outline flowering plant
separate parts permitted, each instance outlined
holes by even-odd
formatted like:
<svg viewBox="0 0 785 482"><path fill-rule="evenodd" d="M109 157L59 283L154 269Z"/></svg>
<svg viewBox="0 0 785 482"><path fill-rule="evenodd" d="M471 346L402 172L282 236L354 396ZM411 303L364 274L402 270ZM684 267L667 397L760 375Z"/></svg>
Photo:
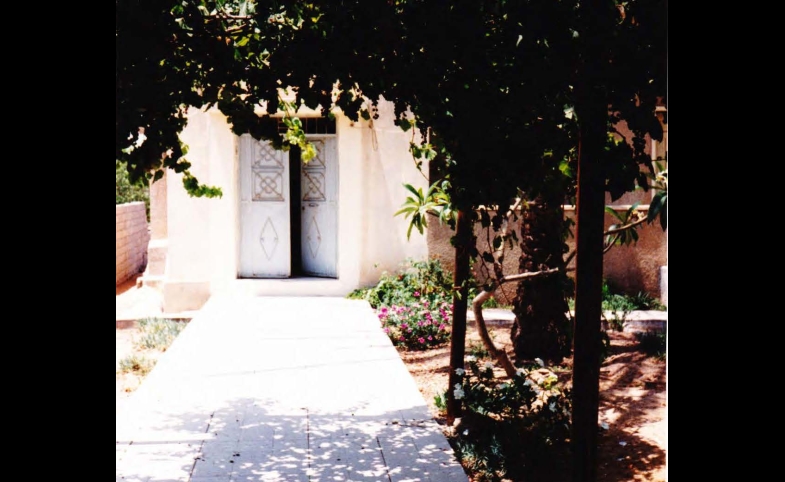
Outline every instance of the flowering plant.
<svg viewBox="0 0 785 482"><path fill-rule="evenodd" d="M384 331L395 345L416 350L422 350L445 343L449 339L450 333L449 328L452 318L451 307L446 301L438 305L424 298L422 301L414 302L406 306L396 305L378 308L377 313Z"/></svg>

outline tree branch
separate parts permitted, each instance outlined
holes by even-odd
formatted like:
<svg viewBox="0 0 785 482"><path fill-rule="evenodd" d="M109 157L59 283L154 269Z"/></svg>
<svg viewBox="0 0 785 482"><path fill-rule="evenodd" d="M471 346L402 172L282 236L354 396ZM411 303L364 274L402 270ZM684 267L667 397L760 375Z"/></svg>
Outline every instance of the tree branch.
<svg viewBox="0 0 785 482"><path fill-rule="evenodd" d="M605 235L615 234L635 227L641 224L647 220L645 216L644 218L640 219L639 220L629 224L620 227L614 228L608 230L603 233Z"/></svg>
<svg viewBox="0 0 785 482"><path fill-rule="evenodd" d="M603 254L607 253L615 244L618 239L619 239L620 235L619 233L616 233L612 241L608 243L608 244L603 250Z"/></svg>
<svg viewBox="0 0 785 482"><path fill-rule="evenodd" d="M475 322L482 341L489 353L502 367L510 378L515 377L516 370L509 357L504 349L497 349L490 336L486 326L482 312L482 304L492 296L492 292L483 290L472 300L472 306L475 317Z"/></svg>
<svg viewBox="0 0 785 482"><path fill-rule="evenodd" d="M519 273L520 274L510 275L506 276L499 280L499 284L500 284L512 281L517 281L530 278L557 273L561 270L558 268L550 268L552 269L543 270L535 272ZM565 268L565 272L570 270Z"/></svg>

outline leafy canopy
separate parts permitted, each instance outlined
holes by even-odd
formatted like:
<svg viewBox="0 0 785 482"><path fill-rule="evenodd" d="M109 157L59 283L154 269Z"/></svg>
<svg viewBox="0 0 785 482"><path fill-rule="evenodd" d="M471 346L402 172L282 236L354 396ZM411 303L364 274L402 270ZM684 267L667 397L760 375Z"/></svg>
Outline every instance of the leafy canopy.
<svg viewBox="0 0 785 482"><path fill-rule="evenodd" d="M377 117L375 106L381 97L395 104L396 123L405 130L416 129L424 141L411 144L415 158L440 161L450 176L450 195L457 208L481 205L507 205L522 187L533 194L550 186L545 180L574 170L575 128L575 90L582 80L577 73L592 42L603 41L600 73L609 104L608 131L623 118L635 136L607 150L607 189L616 197L638 185L649 185L639 165L651 163L644 151L644 135L661 138L661 127L651 112L665 89L666 8L663 0L608 1L589 17L576 0L553 0L447 2L419 0L206 1L202 0L116 0L116 158L127 163L131 178L162 176L162 168L184 173L186 188L194 195L218 195L221 191L200 184L188 171L187 150L177 138L187 121L187 108L217 107L228 118L234 132L272 141L277 148L308 144L295 118L300 105L328 113L338 109L353 120ZM581 35L601 15L613 20L603 40ZM260 108L269 113L288 112L282 129L266 115L258 115Z"/></svg>

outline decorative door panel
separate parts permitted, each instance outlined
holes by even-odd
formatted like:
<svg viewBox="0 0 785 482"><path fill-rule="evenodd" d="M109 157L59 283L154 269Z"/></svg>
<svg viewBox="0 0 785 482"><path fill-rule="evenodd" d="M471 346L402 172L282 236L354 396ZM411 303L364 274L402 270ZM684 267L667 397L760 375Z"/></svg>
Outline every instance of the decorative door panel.
<svg viewBox="0 0 785 482"><path fill-rule="evenodd" d="M240 137L240 227L241 235L239 277L269 278L289 277L291 273L291 243L289 169L288 152L274 150L267 142L260 142L246 134Z"/></svg>
<svg viewBox="0 0 785 482"><path fill-rule="evenodd" d="M337 166L336 141L335 137L308 136L309 141L313 143L318 155L310 161L301 165L301 240L302 266L304 274L327 277L336 277L337 239Z"/></svg>

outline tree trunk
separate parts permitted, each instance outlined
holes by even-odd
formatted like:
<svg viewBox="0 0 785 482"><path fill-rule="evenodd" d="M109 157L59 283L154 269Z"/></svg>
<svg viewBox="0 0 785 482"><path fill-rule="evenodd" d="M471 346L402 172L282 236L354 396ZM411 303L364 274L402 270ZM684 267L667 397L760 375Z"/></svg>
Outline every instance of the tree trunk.
<svg viewBox="0 0 785 482"><path fill-rule="evenodd" d="M455 237L455 272L453 294L453 316L450 353L449 382L446 399L446 418L449 423L453 423L454 419L460 416L461 402L455 399L453 390L460 381L455 369L464 367L465 344L468 301L468 287L467 283L470 271L470 246L473 241L473 235L470 214L460 209L457 213Z"/></svg>
<svg viewBox="0 0 785 482"><path fill-rule="evenodd" d="M539 198L522 213L520 272L524 273L558 268L560 273L522 280L519 284L513 306L516 319L511 330L512 342L517 361L538 358L557 364L571 352L571 330L566 299L570 284L565 273L564 256L567 247L562 238L564 230L563 199L552 194L551 199Z"/></svg>
<svg viewBox="0 0 785 482"><path fill-rule="evenodd" d="M585 109L579 112L581 119L579 135L576 246L575 336L573 370L573 405L572 442L574 462L573 482L593 482L597 480L597 445L599 398L599 376L601 349L601 314L602 292L604 214L605 193L604 184L605 177L602 166L606 130L607 108L601 101L604 97L596 95L600 102L587 100Z"/></svg>

